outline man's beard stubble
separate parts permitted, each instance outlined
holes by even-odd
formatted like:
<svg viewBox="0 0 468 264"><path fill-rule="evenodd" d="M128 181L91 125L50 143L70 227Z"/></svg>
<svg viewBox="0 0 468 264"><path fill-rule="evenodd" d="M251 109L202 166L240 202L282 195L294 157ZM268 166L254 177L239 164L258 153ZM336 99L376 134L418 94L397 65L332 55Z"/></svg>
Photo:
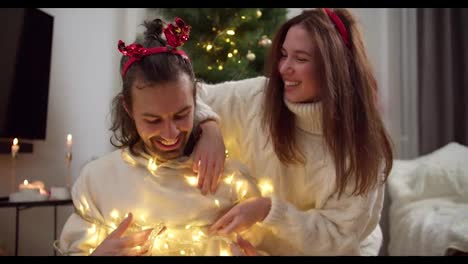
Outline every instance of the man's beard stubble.
<svg viewBox="0 0 468 264"><path fill-rule="evenodd" d="M181 132L178 137L182 141L179 147L176 149L168 151L162 150L158 148L155 142L157 141L161 142L162 137L156 136L149 138L149 144L146 144L146 146L151 153L153 155L154 155L157 160L161 161L165 161L178 158L179 157L183 156L185 147L187 143L188 139L188 135L187 132Z"/></svg>

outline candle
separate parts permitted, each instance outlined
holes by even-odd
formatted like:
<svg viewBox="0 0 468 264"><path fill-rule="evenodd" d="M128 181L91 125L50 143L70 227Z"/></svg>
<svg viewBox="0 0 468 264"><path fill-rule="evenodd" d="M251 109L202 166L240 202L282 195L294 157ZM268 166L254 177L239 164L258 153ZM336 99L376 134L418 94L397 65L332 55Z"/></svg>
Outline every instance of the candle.
<svg viewBox="0 0 468 264"><path fill-rule="evenodd" d="M72 149L72 136L73 135L69 134L67 136L67 143L66 141L67 148L67 152L70 153L71 153Z"/></svg>
<svg viewBox="0 0 468 264"><path fill-rule="evenodd" d="M45 190L44 185L44 183L40 181L36 181L31 183L30 184L28 180L24 180L23 184L19 184L19 191L14 193L9 194L9 200L12 202L22 202L39 201L43 201L48 200L49 196L49 193Z"/></svg>
<svg viewBox="0 0 468 264"><path fill-rule="evenodd" d="M39 181L35 181L31 183L30 184L28 180L24 180L22 185L21 183L19 186L20 193L21 191L30 190L35 190L39 192L41 194L46 195L49 193L45 190L45 186L43 182Z"/></svg>
<svg viewBox="0 0 468 264"><path fill-rule="evenodd" d="M18 140L19 139L15 138L14 137L13 144L11 147L11 152L12 158L16 158L17 154L19 150Z"/></svg>

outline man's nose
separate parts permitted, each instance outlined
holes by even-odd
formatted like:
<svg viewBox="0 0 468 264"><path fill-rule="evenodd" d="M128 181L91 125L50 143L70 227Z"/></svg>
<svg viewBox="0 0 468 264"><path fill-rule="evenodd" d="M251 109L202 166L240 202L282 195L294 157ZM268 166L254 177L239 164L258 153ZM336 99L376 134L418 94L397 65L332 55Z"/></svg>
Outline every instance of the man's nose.
<svg viewBox="0 0 468 264"><path fill-rule="evenodd" d="M172 140L176 139L179 134L179 131L177 127L174 122L166 122L163 129L162 130L160 136L166 140Z"/></svg>

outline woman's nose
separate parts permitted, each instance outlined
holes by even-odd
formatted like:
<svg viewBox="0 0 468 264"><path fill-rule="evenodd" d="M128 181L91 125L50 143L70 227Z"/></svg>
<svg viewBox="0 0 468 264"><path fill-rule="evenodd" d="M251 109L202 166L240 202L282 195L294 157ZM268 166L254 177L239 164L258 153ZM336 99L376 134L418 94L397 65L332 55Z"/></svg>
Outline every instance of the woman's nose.
<svg viewBox="0 0 468 264"><path fill-rule="evenodd" d="M288 74L292 73L292 69L293 70L291 65L289 61L290 60L285 60L280 66L279 72L282 74Z"/></svg>

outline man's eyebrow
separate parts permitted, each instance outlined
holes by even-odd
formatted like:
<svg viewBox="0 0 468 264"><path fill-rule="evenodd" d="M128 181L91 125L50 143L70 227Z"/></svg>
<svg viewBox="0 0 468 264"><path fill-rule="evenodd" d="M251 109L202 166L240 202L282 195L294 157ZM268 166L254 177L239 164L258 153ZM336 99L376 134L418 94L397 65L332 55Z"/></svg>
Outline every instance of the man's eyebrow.
<svg viewBox="0 0 468 264"><path fill-rule="evenodd" d="M145 112L141 115L145 117L157 118L161 118L161 116L154 114ZM175 113L175 115L180 114L190 109L191 109L192 106L186 106L182 108L182 109Z"/></svg>
<svg viewBox="0 0 468 264"><path fill-rule="evenodd" d="M159 118L161 116L150 113L143 113L142 116L149 117L154 117L157 118L155 117Z"/></svg>
<svg viewBox="0 0 468 264"><path fill-rule="evenodd" d="M181 110L176 113L176 115L184 112L190 109L191 107L192 106L187 106L181 109Z"/></svg>

